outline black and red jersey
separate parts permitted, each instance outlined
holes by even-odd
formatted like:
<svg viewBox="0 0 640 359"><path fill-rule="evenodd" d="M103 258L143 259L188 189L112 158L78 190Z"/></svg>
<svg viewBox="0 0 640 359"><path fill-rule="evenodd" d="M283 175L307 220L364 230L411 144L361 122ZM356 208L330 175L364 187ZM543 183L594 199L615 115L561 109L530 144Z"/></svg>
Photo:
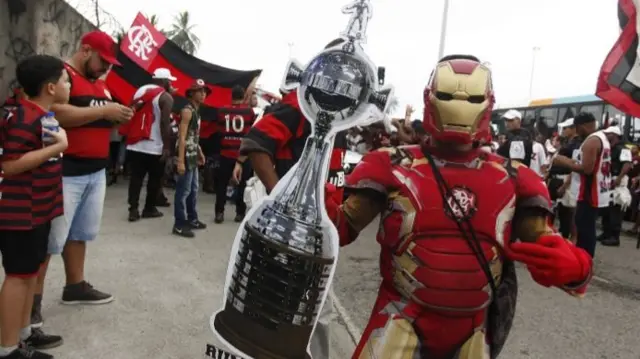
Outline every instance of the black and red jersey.
<svg viewBox="0 0 640 359"><path fill-rule="evenodd" d="M239 151L242 140L252 127L256 117L252 108L247 105L244 104L240 105L231 105L230 107L218 108L216 112L217 133L219 137L220 145L220 156L235 159L239 156Z"/></svg>
<svg viewBox="0 0 640 359"><path fill-rule="evenodd" d="M286 95L281 102L268 107L262 117L248 133L247 138L254 142L264 151L270 154L274 160L277 175L281 178L297 163L303 152L306 142L312 131L311 125L301 113L297 100L297 95L295 91ZM341 203L345 178L343 162L346 146L346 137L345 132L340 132L336 137L330 163L328 181L337 187L336 199Z"/></svg>
<svg viewBox="0 0 640 359"><path fill-rule="evenodd" d="M64 155L64 176L71 176L86 175L104 169L108 164L111 131L115 124L105 118L78 127L66 128L69 146ZM83 76L68 64L65 64L72 85L70 93L69 104L79 107L91 107L104 106L109 102L113 102L111 95L104 81L100 80L92 81Z"/></svg>
<svg viewBox="0 0 640 359"><path fill-rule="evenodd" d="M35 169L11 176L0 175L0 209L0 230L29 230L35 227L42 225L63 214L62 179L62 164L60 158L55 158L44 163ZM41 118L47 114L41 107L27 100L21 100L20 105L7 115L6 119L1 129L2 149L0 157L0 162L15 160L32 151L43 148Z"/></svg>

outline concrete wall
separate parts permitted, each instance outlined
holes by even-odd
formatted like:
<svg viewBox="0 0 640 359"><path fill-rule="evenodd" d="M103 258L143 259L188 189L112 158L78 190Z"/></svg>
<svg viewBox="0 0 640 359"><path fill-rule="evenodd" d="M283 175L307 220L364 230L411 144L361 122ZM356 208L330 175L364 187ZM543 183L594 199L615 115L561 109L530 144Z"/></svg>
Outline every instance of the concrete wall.
<svg viewBox="0 0 640 359"><path fill-rule="evenodd" d="M36 53L54 55L65 59L72 55L79 45L79 40L83 34L96 28L74 9L62 0L0 0L0 103L4 102L12 88L16 85L15 76L15 65L23 58Z"/></svg>

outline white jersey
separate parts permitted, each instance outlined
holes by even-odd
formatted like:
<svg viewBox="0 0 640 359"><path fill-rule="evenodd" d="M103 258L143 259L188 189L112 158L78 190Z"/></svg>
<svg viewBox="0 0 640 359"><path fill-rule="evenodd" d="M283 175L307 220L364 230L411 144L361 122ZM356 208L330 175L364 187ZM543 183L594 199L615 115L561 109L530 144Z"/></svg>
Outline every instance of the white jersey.
<svg viewBox="0 0 640 359"><path fill-rule="evenodd" d="M151 128L150 137L148 140L142 140L133 144L127 145L127 150L154 155L162 155L164 145L162 138L160 125L161 119L161 113L159 105L159 101L161 94L158 94L152 101L154 117ZM158 86L154 84L148 84L139 88L134 95L133 100L139 99L149 90Z"/></svg>
<svg viewBox="0 0 640 359"><path fill-rule="evenodd" d="M611 149L610 144L605 135L602 131L597 131L586 138L579 150L574 151L574 159L582 164L582 149L584 145L590 137L598 137L601 142L602 146L599 156L596 160L592 174L588 175L572 172L572 178L571 189L575 192L577 200L586 202L593 207L599 208L608 207L611 201L611 189L612 183L610 171L611 163Z"/></svg>
<svg viewBox="0 0 640 359"><path fill-rule="evenodd" d="M543 168L547 163L546 152L543 145L537 142L533 142L532 156L530 166L531 169L535 172L541 177L544 177Z"/></svg>

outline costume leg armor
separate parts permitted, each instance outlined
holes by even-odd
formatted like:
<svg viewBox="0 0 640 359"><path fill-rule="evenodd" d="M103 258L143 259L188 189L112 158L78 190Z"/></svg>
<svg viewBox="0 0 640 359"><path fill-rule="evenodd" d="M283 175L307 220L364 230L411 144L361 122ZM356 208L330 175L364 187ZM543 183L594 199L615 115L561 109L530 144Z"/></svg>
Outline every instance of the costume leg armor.
<svg viewBox="0 0 640 359"><path fill-rule="evenodd" d="M489 359L489 346L487 345L484 327L485 312L481 311L471 317L455 317L443 316L412 302L407 302L399 295L385 288L383 284L367 326L352 358L353 359L384 359L388 358L399 359Z"/></svg>

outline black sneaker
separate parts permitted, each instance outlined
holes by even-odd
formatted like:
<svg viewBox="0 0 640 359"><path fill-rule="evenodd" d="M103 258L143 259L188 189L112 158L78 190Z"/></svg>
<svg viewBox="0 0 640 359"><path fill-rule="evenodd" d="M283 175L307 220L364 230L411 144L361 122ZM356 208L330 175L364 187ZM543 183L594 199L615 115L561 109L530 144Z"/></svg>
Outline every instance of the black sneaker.
<svg viewBox="0 0 640 359"><path fill-rule="evenodd" d="M208 228L206 227L208 226L204 223L198 220L194 220L189 223L191 229L196 230L200 230Z"/></svg>
<svg viewBox="0 0 640 359"><path fill-rule="evenodd" d="M140 214L138 210L129 210L129 214L128 219L129 222L135 222L139 220L140 220Z"/></svg>
<svg viewBox="0 0 640 359"><path fill-rule="evenodd" d="M32 329L32 334L27 339L22 342L28 348L43 350L55 348L60 346L63 344L63 340L61 336L55 335L49 335L44 333L42 329Z"/></svg>
<svg viewBox="0 0 640 359"><path fill-rule="evenodd" d="M619 239L611 238L606 238L608 239L603 239L601 242L602 245L607 246L614 247L618 247L620 246L620 242Z"/></svg>
<svg viewBox="0 0 640 359"><path fill-rule="evenodd" d="M170 207L171 205L171 204L166 198L164 199L160 199L156 204L157 207Z"/></svg>
<svg viewBox="0 0 640 359"><path fill-rule="evenodd" d="M234 222L238 223L242 222L245 216L246 215L237 214L234 219Z"/></svg>
<svg viewBox="0 0 640 359"><path fill-rule="evenodd" d="M115 299L112 295L98 291L92 285L85 281L76 284L68 285L64 288L62 296L62 304L70 305L85 304L95 305L102 304L106 304L111 302Z"/></svg>
<svg viewBox="0 0 640 359"><path fill-rule="evenodd" d="M214 221L215 223L220 224L224 222L224 214L222 213L217 213L215 216Z"/></svg>
<svg viewBox="0 0 640 359"><path fill-rule="evenodd" d="M34 305L32 309L30 322L32 330L33 329L41 328L43 325L43 318L41 312L41 308L38 306Z"/></svg>
<svg viewBox="0 0 640 359"><path fill-rule="evenodd" d="M191 227L189 226L178 227L174 226L172 232L175 236L176 235L186 238L193 238L195 237L195 233L193 232Z"/></svg>
<svg viewBox="0 0 640 359"><path fill-rule="evenodd" d="M154 208L149 210L144 210L142 213L142 218L158 218L163 217L164 214L157 209L158 208Z"/></svg>
<svg viewBox="0 0 640 359"><path fill-rule="evenodd" d="M49 354L40 352L30 348L25 347L21 347L13 351L12 353L2 359L54 359L54 356Z"/></svg>

